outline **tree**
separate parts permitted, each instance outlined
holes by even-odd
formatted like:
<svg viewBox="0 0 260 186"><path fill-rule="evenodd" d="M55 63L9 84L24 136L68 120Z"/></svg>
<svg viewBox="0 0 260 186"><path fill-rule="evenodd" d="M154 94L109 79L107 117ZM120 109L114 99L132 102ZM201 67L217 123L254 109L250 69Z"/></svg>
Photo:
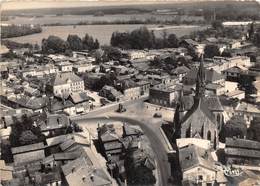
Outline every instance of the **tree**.
<svg viewBox="0 0 260 186"><path fill-rule="evenodd" d="M23 145L27 145L31 144L36 143L38 142L38 138L37 136L33 134L31 130L25 130L27 131L23 131L20 136L19 139L20 144Z"/></svg>
<svg viewBox="0 0 260 186"><path fill-rule="evenodd" d="M224 50L221 55L223 57L232 57L232 53L228 50Z"/></svg>
<svg viewBox="0 0 260 186"><path fill-rule="evenodd" d="M12 125L12 128L10 138L9 137L10 141L12 147L16 147L27 144L26 145L38 142L41 142L45 140L45 138L40 129L38 126L34 126L31 118L25 115L23 115L21 121L15 120L15 125ZM36 135L36 139L35 137Z"/></svg>
<svg viewBox="0 0 260 186"><path fill-rule="evenodd" d="M255 117L251 123L250 127L249 127L247 136L249 140L250 139L252 140L259 141L260 143L260 124L259 126L260 121L260 117Z"/></svg>
<svg viewBox="0 0 260 186"><path fill-rule="evenodd" d="M68 50L68 43L66 42L62 39L56 36L50 35L47 39L43 39L42 42L42 51L45 53L62 53L66 51L67 48Z"/></svg>
<svg viewBox="0 0 260 186"><path fill-rule="evenodd" d="M220 54L219 47L217 45L209 44L210 45L206 45L204 50L204 54L206 58L211 58L215 56L220 56Z"/></svg>
<svg viewBox="0 0 260 186"><path fill-rule="evenodd" d="M246 123L243 117L241 116L235 115L225 124L221 130L220 135L220 141L225 142L225 138L229 137L233 137L244 138L247 134L247 128Z"/></svg>
<svg viewBox="0 0 260 186"><path fill-rule="evenodd" d="M153 185L155 184L156 180L153 174L154 166L153 158L143 149L136 149L138 150L128 151L125 163L127 178L129 185Z"/></svg>
<svg viewBox="0 0 260 186"><path fill-rule="evenodd" d="M84 50L85 49L90 50L94 50L99 48L99 43L97 39L95 41L91 35L90 37L87 33L83 38L82 41Z"/></svg>
<svg viewBox="0 0 260 186"><path fill-rule="evenodd" d="M119 49L115 47L107 46L103 46L102 49L104 50L104 54L107 58L107 60L112 60L110 59L114 60L118 60L122 57L122 53L121 53L120 49Z"/></svg>
<svg viewBox="0 0 260 186"><path fill-rule="evenodd" d="M83 49L83 44L81 38L77 35L68 35L67 40L68 44L70 49L74 51L78 51Z"/></svg>
<svg viewBox="0 0 260 186"><path fill-rule="evenodd" d="M218 30L224 29L223 28L223 23L221 21L217 20L213 21L211 24L213 29Z"/></svg>
<svg viewBox="0 0 260 186"><path fill-rule="evenodd" d="M174 48L178 48L179 46L179 40L175 34L171 34L169 35L167 41L168 39L168 47Z"/></svg>

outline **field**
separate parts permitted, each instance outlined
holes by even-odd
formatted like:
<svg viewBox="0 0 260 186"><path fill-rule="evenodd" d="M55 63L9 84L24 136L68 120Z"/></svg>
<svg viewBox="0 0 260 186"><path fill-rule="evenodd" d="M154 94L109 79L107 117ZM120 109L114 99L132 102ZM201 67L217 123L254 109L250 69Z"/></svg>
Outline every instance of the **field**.
<svg viewBox="0 0 260 186"><path fill-rule="evenodd" d="M82 37L87 33L93 37L98 39L101 45L108 44L106 45L110 44L110 39L113 32L116 31L124 32L131 31L140 27L144 25L139 25L131 24L129 25L82 25L74 27L72 26L52 26L42 27L42 33L29 35L20 37L12 38L8 39L10 40L22 43L29 43L36 44L36 43L40 45L43 38L47 38L50 35L55 35L60 37L64 39L66 39L69 34L76 34ZM164 29L168 34L172 33L176 33L175 34L180 37L184 35L186 35L194 31L204 29L207 27L203 26L196 26L186 25L174 26L162 28L158 29L158 25L146 25L149 29L154 30L156 30L154 32L156 36L161 36Z"/></svg>

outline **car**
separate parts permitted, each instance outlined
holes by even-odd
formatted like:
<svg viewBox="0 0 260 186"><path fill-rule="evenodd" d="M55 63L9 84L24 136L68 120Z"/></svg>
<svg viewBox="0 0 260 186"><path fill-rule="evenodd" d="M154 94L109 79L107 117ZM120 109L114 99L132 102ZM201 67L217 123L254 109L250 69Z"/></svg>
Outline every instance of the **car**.
<svg viewBox="0 0 260 186"><path fill-rule="evenodd" d="M155 118L161 118L162 117L161 113L156 112L153 116Z"/></svg>
<svg viewBox="0 0 260 186"><path fill-rule="evenodd" d="M126 112L126 108L124 108L122 104L119 104L118 109L115 111L121 113L123 112Z"/></svg>

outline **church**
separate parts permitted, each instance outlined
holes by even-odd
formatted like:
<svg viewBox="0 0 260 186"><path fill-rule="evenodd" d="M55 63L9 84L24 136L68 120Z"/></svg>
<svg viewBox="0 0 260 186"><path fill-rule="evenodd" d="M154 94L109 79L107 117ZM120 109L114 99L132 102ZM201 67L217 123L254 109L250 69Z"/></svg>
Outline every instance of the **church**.
<svg viewBox="0 0 260 186"><path fill-rule="evenodd" d="M214 148L216 148L218 143L218 135L221 128L224 122L224 118L223 114L224 110L220 102L218 97L215 95L206 95L205 92L206 83L205 80L205 69L203 65L203 57L201 57L198 71L197 75L195 95L193 97L189 96L184 96L182 90L181 90L178 102L176 108L174 116L173 126L174 130L173 139L182 138L198 138L205 139L209 140ZM188 100L190 100L188 105L187 102Z"/></svg>

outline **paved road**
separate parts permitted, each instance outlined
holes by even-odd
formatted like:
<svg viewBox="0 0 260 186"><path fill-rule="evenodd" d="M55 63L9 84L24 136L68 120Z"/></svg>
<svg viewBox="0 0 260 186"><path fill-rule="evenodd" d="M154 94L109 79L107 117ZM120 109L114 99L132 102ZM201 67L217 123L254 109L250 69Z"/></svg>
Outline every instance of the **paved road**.
<svg viewBox="0 0 260 186"><path fill-rule="evenodd" d="M148 138L149 139L158 164L158 168L159 178L158 182L160 186L169 186L168 179L171 175L170 170L170 165L168 161L168 157L164 145L160 139L159 139L158 135L151 127L151 125L147 124L136 119L131 117L123 116L109 116L109 114L108 113L108 118L100 116L87 118L84 116L85 117L80 116L76 118L73 118L74 121L86 121L96 119L98 120L103 119L101 120L107 119L116 120L129 123L129 124L138 125L141 127L145 134Z"/></svg>

